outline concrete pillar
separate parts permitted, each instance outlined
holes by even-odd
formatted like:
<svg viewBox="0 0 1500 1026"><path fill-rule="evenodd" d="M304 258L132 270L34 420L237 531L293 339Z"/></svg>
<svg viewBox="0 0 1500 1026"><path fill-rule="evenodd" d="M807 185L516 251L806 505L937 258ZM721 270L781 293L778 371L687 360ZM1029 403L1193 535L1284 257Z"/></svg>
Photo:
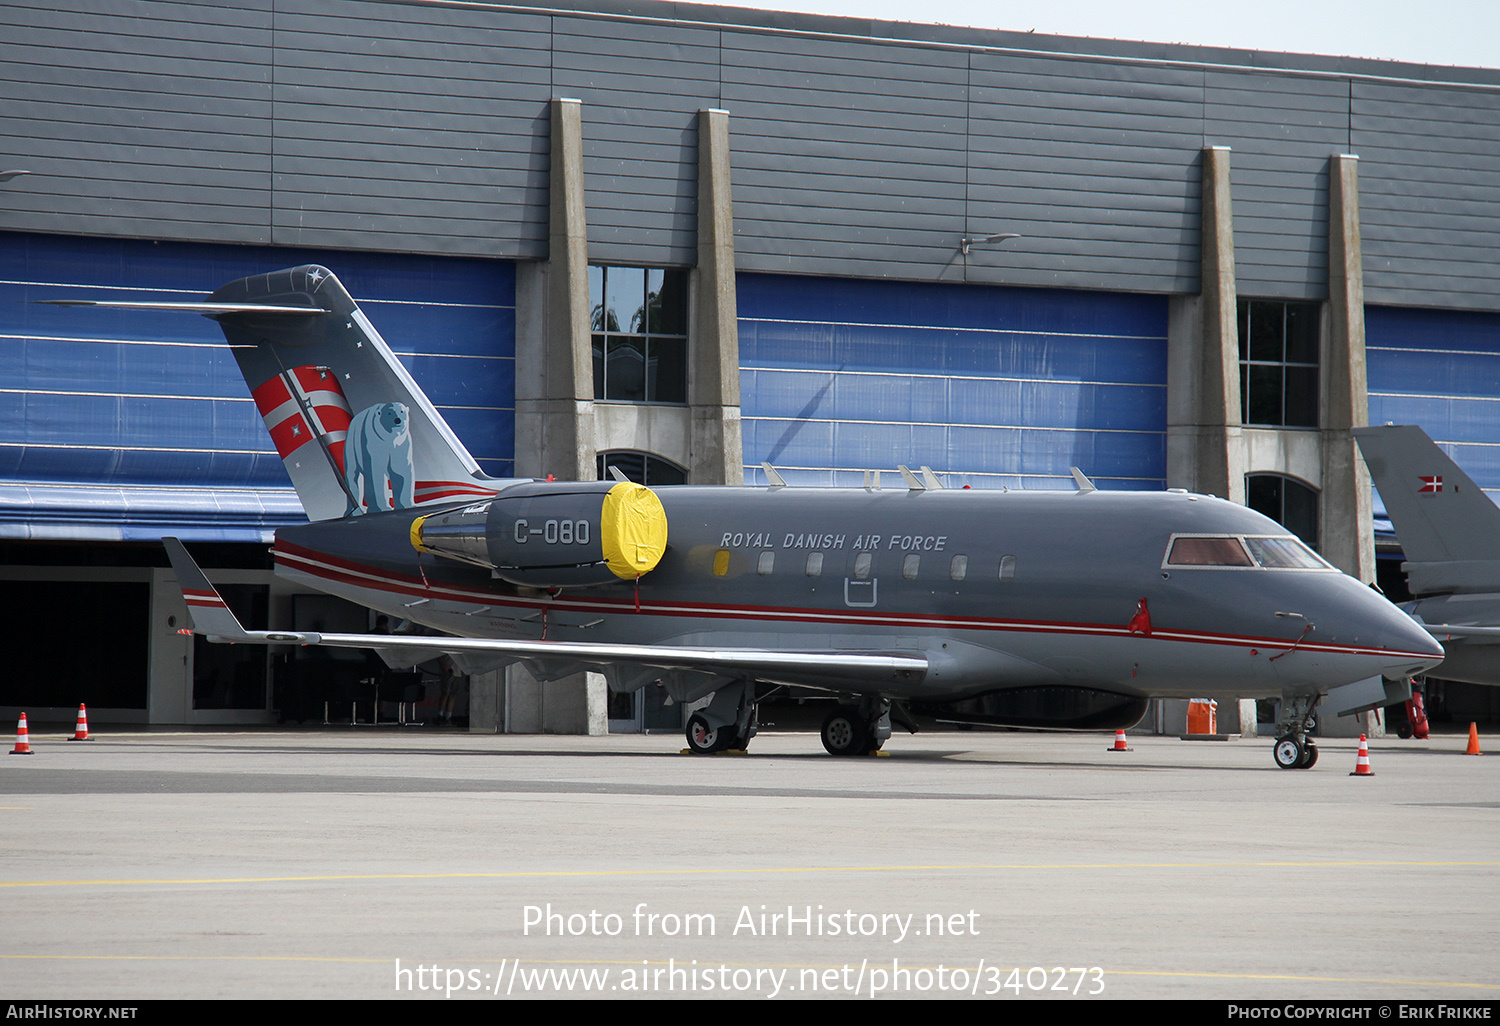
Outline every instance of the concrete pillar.
<svg viewBox="0 0 1500 1026"><path fill-rule="evenodd" d="M581 101L555 98L550 105L549 252L545 266L522 265L517 276L516 475L590 481L597 477L586 215L583 178ZM600 673L579 673L557 681L540 682L521 664L512 664L500 676L482 722L508 733L594 733L607 731L607 700ZM606 724L602 731L593 730L596 722Z"/></svg>
<svg viewBox="0 0 1500 1026"><path fill-rule="evenodd" d="M518 278L518 359L516 421L517 440L516 473L520 476L544 476L549 473L562 480L592 480L596 478L586 220L582 162L581 102L573 99L554 99L551 105L549 253L545 269L525 268ZM526 359L537 359L535 365L519 366ZM535 301L544 297L539 317Z"/></svg>
<svg viewBox="0 0 1500 1026"><path fill-rule="evenodd" d="M743 470L734 239L728 111L700 110L697 122L698 147L697 266L691 275L692 318L689 345L691 431L690 482L694 484L743 484Z"/></svg>
<svg viewBox="0 0 1500 1026"><path fill-rule="evenodd" d="M496 733L504 730L503 711L505 672L503 668L469 675L469 699L468 728L470 733Z"/></svg>
<svg viewBox="0 0 1500 1026"><path fill-rule="evenodd" d="M174 572L164 568L153 568L150 573L150 624L148 650L148 679L147 722L154 724L187 724L189 717L193 664L192 638L176 632L189 624L187 608Z"/></svg>
<svg viewBox="0 0 1500 1026"><path fill-rule="evenodd" d="M1195 297L1175 297L1169 301L1168 379L1168 485L1241 502L1245 501L1244 462L1241 428L1236 288L1230 178L1230 148L1212 146L1202 152L1201 293Z"/></svg>
<svg viewBox="0 0 1500 1026"><path fill-rule="evenodd" d="M1320 517L1322 555L1337 567L1367 583L1375 581L1371 480L1349 431L1368 424L1362 257L1356 156L1344 154L1329 159L1329 299L1321 356L1322 487Z"/></svg>

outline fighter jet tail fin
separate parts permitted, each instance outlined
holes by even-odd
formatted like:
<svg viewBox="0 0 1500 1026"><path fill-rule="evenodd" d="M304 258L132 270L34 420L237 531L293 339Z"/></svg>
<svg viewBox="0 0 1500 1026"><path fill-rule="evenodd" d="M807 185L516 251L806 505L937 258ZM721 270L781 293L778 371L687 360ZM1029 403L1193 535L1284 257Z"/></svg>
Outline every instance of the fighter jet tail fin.
<svg viewBox="0 0 1500 1026"><path fill-rule="evenodd" d="M1354 433L1409 563L1453 562L1475 560L1500 560L1500 509L1419 426L1384 426L1356 429Z"/></svg>
<svg viewBox="0 0 1500 1026"><path fill-rule="evenodd" d="M203 312L218 322L231 346L256 404L310 519L324 520L433 503L485 498L511 482L487 477L334 274L318 265L306 265L229 282L210 295Z"/></svg>

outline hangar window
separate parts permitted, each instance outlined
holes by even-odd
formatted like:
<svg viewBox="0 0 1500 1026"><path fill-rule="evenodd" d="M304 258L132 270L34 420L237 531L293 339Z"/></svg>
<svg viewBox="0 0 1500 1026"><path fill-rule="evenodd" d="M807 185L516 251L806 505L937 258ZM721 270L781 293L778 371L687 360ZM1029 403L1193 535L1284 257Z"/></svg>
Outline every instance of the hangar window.
<svg viewBox="0 0 1500 1026"><path fill-rule="evenodd" d="M915 554L909 554L903 558L902 573L904 578L908 580L916 579L918 575L920 563L920 556Z"/></svg>
<svg viewBox="0 0 1500 1026"><path fill-rule="evenodd" d="M1246 505L1283 525L1314 550L1319 544L1318 492L1294 479L1277 474L1254 474L1246 476Z"/></svg>
<svg viewBox="0 0 1500 1026"><path fill-rule="evenodd" d="M954 556L950 562L950 578L955 581L962 581L966 576L968 559L967 555L960 554Z"/></svg>
<svg viewBox="0 0 1500 1026"><path fill-rule="evenodd" d="M774 551L763 551L759 557L757 567L757 573L761 575L769 575L773 573L774 567Z"/></svg>
<svg viewBox="0 0 1500 1026"><path fill-rule="evenodd" d="M613 450L597 454L596 463L596 475L599 480L610 480L609 467L615 467L630 481L647 486L677 485L686 483L686 470L672 462L645 452L630 450Z"/></svg>
<svg viewBox="0 0 1500 1026"><path fill-rule="evenodd" d="M1167 561L1169 566L1254 567L1254 563L1237 537L1178 537L1172 541Z"/></svg>
<svg viewBox="0 0 1500 1026"><path fill-rule="evenodd" d="M869 577L872 563L872 553L867 552L857 553L854 565L854 577L857 579L865 579Z"/></svg>
<svg viewBox="0 0 1500 1026"><path fill-rule="evenodd" d="M821 576L823 564L823 553L819 552L814 552L808 554L805 572L807 577L816 577Z"/></svg>
<svg viewBox="0 0 1500 1026"><path fill-rule="evenodd" d="M1238 304L1238 338L1241 380L1242 424L1295 427L1317 427L1319 423L1319 376L1320 304L1256 300L1241 300Z"/></svg>
<svg viewBox="0 0 1500 1026"><path fill-rule="evenodd" d="M590 266L589 271L594 386L595 399L631 402L686 404L687 400L687 271L679 269L603 266Z"/></svg>

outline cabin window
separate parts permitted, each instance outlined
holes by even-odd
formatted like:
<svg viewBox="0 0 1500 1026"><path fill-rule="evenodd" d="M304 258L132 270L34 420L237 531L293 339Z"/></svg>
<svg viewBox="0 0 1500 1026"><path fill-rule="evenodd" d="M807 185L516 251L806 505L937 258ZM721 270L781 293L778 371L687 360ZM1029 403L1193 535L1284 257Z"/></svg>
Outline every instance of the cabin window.
<svg viewBox="0 0 1500 1026"><path fill-rule="evenodd" d="M806 563L806 576L811 577L817 577L821 576L824 556L822 552L813 552L808 555Z"/></svg>
<svg viewBox="0 0 1500 1026"><path fill-rule="evenodd" d="M920 560L920 556L916 554L909 554L903 558L902 573L903 577L907 580L913 580L917 578L919 570Z"/></svg>
<svg viewBox="0 0 1500 1026"><path fill-rule="evenodd" d="M854 565L854 578L863 580L869 578L872 562L872 553L867 552L857 553Z"/></svg>
<svg viewBox="0 0 1500 1026"><path fill-rule="evenodd" d="M757 573L760 575L769 575L773 573L775 555L773 551L764 551L759 555L757 567Z"/></svg>
<svg viewBox="0 0 1500 1026"><path fill-rule="evenodd" d="M964 580L966 576L967 570L968 559L967 555L960 554L952 557L950 564L950 578L955 582Z"/></svg>
<svg viewBox="0 0 1500 1026"><path fill-rule="evenodd" d="M999 579L1003 582L1009 582L1014 580L1015 575L1016 559L1015 555L1003 555L1000 561L999 570Z"/></svg>
<svg viewBox="0 0 1500 1026"><path fill-rule="evenodd" d="M1191 566L1251 567L1255 565L1237 537L1179 537L1172 542L1167 561L1169 565Z"/></svg>
<svg viewBox="0 0 1500 1026"><path fill-rule="evenodd" d="M713 562L713 574L717 576L725 576L728 571L730 559L730 552L726 549L721 549L716 552Z"/></svg>

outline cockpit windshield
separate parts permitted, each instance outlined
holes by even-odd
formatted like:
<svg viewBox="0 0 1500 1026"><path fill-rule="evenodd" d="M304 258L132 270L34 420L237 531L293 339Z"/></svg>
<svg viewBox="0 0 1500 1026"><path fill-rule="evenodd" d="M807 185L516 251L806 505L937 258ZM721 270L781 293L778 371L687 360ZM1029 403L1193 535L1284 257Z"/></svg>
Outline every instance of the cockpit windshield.
<svg viewBox="0 0 1500 1026"><path fill-rule="evenodd" d="M1249 567L1254 565L1237 537L1178 537L1172 542L1167 561L1169 565L1184 566L1238 566Z"/></svg>
<svg viewBox="0 0 1500 1026"><path fill-rule="evenodd" d="M1163 567L1216 567L1329 570L1333 568L1296 537L1234 536L1175 536L1170 541Z"/></svg>
<svg viewBox="0 0 1500 1026"><path fill-rule="evenodd" d="M1245 537L1245 542L1257 563L1263 567L1272 568L1329 569L1329 565L1296 537Z"/></svg>

